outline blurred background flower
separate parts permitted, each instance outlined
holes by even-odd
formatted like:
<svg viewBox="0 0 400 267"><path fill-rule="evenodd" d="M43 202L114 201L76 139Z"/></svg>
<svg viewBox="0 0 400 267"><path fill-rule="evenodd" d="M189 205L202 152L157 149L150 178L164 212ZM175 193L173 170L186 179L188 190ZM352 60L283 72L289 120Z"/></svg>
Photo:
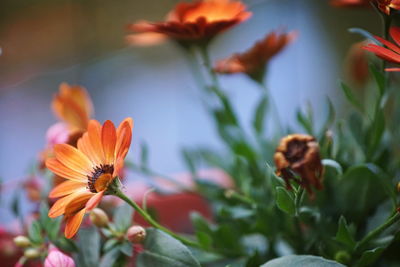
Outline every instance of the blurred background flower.
<svg viewBox="0 0 400 267"><path fill-rule="evenodd" d="M107 119L119 121L128 116L134 117L135 123L133 148L127 158L136 159L139 154L139 144L145 140L150 150L149 159L150 166L160 172L168 174L186 171L180 153L180 147L206 145L221 147L211 122L204 111L200 98L200 93L187 69L187 63L169 41L155 49L127 47L124 38L127 33L123 25L145 18L152 21L161 21L167 11L172 9L178 1L166 0L131 1L125 0L114 2L98 0L22 1L5 0L0 9L0 44L2 51L0 58L0 131L0 177L5 183L22 181L31 168L21 168L21 166L34 166L38 152L45 146L46 129L57 121L51 111L50 104L62 81L86 87L96 108L96 119L103 121ZM337 85L337 79L341 74L340 70L349 46L362 38L347 32L347 28L357 26L365 27L373 33L379 33L380 25L372 9L338 9L331 6L328 1L312 0L251 0L244 1L254 17L215 38L210 48L213 60L227 57L233 53L247 49L268 32L281 27L299 32L299 38L278 57L273 59L274 64L269 70L268 87L279 106L283 119L289 122L299 105L310 100L317 111L324 108L322 101L311 101L330 95L334 101L340 102L342 97ZM259 96L255 87L242 75L221 78L239 113L240 120L248 120L252 113L252 107ZM0 221L8 223L15 219L10 212L2 208ZM9 206L12 201L12 194L2 194L2 206ZM32 209L32 205L23 205L23 211ZM128 175L128 179L145 179Z"/></svg>

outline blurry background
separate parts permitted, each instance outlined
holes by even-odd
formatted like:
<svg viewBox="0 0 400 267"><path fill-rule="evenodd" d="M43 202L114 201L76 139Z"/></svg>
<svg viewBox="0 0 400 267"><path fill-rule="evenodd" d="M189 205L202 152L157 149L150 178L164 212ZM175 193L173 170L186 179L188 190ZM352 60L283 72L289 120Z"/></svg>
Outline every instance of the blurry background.
<svg viewBox="0 0 400 267"><path fill-rule="evenodd" d="M134 139L130 157L135 158L141 141L147 141L150 151L150 165L159 172L167 174L185 171L180 156L180 147L206 144L215 147L220 146L211 122L204 111L200 98L200 93L179 50L171 43L149 48L127 47L124 41L125 25L140 19L161 20L177 1L167 0L117 0L2 0L0 4L0 45L2 52L0 64L0 176L4 183L17 183L25 177L45 142L45 132L56 120L50 109L50 102L60 83L65 82L82 85L88 89L95 105L95 118L101 121L108 119L118 122L129 115L135 119ZM216 38L212 46L212 56L215 60L246 49L268 32L278 28L299 31L299 38L271 62L269 71L268 84L273 96L278 104L281 116L289 123L293 121L296 108L309 100L317 111L325 109L325 96L329 95L339 106L342 98L337 82L343 75L344 58L350 45L362 38L347 32L348 27L363 27L374 33L380 33L380 20L371 9L337 9L328 5L328 0L250 0L246 3L254 15L250 20ZM222 82L233 99L243 121L248 119L259 94L257 86L241 75L223 77ZM7 191L1 198L1 207L6 206L11 201ZM10 220L10 214L1 208L0 213L2 222Z"/></svg>

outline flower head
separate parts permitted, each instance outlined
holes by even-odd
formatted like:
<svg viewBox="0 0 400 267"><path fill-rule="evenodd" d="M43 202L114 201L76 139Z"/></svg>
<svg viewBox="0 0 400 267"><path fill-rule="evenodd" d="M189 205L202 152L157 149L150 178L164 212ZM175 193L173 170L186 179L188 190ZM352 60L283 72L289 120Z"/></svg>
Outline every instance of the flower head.
<svg viewBox="0 0 400 267"><path fill-rule="evenodd" d="M75 264L73 259L69 256L63 253L56 248L54 247L52 247L49 252L48 256L46 258L44 263L44 267L55 267L53 266L62 267L75 267Z"/></svg>
<svg viewBox="0 0 400 267"><path fill-rule="evenodd" d="M77 148L67 144L58 144L54 146L54 158L46 159L46 167L57 175L67 179L69 179L54 188L49 195L50 198L62 197L54 203L49 212L49 217L53 218L64 214L66 221L65 236L69 238L73 237L77 231L82 221L85 212L94 209L100 201L103 195L107 193L108 188L123 167L124 159L130 146L132 134L132 127L133 123L131 119L127 118L121 123L117 129L111 121L106 121L102 127L98 121L91 120L88 125L88 131L77 141Z"/></svg>
<svg viewBox="0 0 400 267"><path fill-rule="evenodd" d="M311 188L313 187L319 190L323 187L322 182L323 168L319 152L319 146L314 137L308 135L298 134L292 134L281 139L280 143L275 152L274 159L277 170L277 175L282 176L285 181L288 188L291 190L290 179L294 180L307 190L307 191L312 196L312 192Z"/></svg>
<svg viewBox="0 0 400 267"><path fill-rule="evenodd" d="M154 44L166 37L182 42L208 41L218 34L244 21L250 17L251 13L246 10L246 6L239 1L223 0L201 0L190 3L178 3L173 10L169 12L165 21L159 22L150 22L142 21L129 25L129 29L142 35L128 36L128 41L130 40L132 44Z"/></svg>
<svg viewBox="0 0 400 267"><path fill-rule="evenodd" d="M242 53L236 53L225 59L219 60L216 64L214 68L216 72L227 74L238 73L245 73L255 80L261 82L265 72L265 68L270 59L274 57L277 54L296 38L297 32L283 33L272 32L268 34L261 40L257 42L248 50Z"/></svg>
<svg viewBox="0 0 400 267"><path fill-rule="evenodd" d="M372 43L370 43L362 47L364 49L373 53L380 58L389 62L400 64L400 27L391 27L390 30L390 34L395 43L393 43L378 36L373 36L381 43L387 47L380 46ZM384 70L389 71L400 71L400 68L387 68Z"/></svg>
<svg viewBox="0 0 400 267"><path fill-rule="evenodd" d="M377 7L384 13L388 15L390 15L391 9L399 10L400 8L400 0L376 0Z"/></svg>

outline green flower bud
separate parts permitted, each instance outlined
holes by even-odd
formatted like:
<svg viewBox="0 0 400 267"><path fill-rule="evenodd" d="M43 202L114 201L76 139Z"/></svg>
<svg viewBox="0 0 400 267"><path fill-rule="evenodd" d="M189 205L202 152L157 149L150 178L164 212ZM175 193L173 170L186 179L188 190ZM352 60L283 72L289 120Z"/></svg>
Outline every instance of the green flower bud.
<svg viewBox="0 0 400 267"><path fill-rule="evenodd" d="M39 257L41 253L40 252L38 249L34 248L29 248L24 251L24 257L26 257L28 259L34 259Z"/></svg>
<svg viewBox="0 0 400 267"><path fill-rule="evenodd" d="M14 238L14 242L16 245L17 246L21 248L25 248L30 246L31 244L30 240L25 236L18 236Z"/></svg>
<svg viewBox="0 0 400 267"><path fill-rule="evenodd" d="M98 227L103 228L107 227L109 223L109 219L107 215L102 209L96 208L90 212L90 219L93 224Z"/></svg>

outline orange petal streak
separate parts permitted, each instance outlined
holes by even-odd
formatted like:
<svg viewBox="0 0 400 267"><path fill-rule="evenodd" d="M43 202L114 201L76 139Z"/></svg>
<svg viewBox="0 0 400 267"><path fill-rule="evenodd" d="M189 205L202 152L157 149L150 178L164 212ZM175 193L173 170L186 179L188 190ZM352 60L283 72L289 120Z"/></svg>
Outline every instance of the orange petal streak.
<svg viewBox="0 0 400 267"><path fill-rule="evenodd" d="M114 125L111 121L107 120L103 125L102 129L101 138L104 152L105 162L107 164L112 164L114 160L114 154L116 142L116 130Z"/></svg>
<svg viewBox="0 0 400 267"><path fill-rule="evenodd" d="M96 207L100 202L103 196L105 191L102 191L97 193L93 196L92 196L86 204L86 209L89 211Z"/></svg>
<svg viewBox="0 0 400 267"><path fill-rule="evenodd" d="M83 181L87 181L87 176L81 173L80 173L68 168L58 160L54 158L51 158L46 160L46 167L57 175L67 179L79 182Z"/></svg>
<svg viewBox="0 0 400 267"><path fill-rule="evenodd" d="M53 205L49 211L48 215L50 218L54 218L60 216L65 213L65 210L68 204L73 200L83 194L88 193L83 190L81 190L74 193L64 197L56 201Z"/></svg>
<svg viewBox="0 0 400 267"><path fill-rule="evenodd" d="M93 165L85 155L80 151L74 147L70 145L66 144L58 144L54 146L54 149L55 157L62 163L67 167L80 173L85 174L83 175L91 174L91 173L93 169Z"/></svg>
<svg viewBox="0 0 400 267"><path fill-rule="evenodd" d="M66 238L72 238L77 232L82 222L83 218L85 214L86 209L83 209L81 210L75 214L67 218L66 224L65 233Z"/></svg>
<svg viewBox="0 0 400 267"><path fill-rule="evenodd" d="M68 195L80 190L86 189L87 184L86 182L66 181L57 186L49 193L49 197L52 198L62 197L63 196Z"/></svg>

